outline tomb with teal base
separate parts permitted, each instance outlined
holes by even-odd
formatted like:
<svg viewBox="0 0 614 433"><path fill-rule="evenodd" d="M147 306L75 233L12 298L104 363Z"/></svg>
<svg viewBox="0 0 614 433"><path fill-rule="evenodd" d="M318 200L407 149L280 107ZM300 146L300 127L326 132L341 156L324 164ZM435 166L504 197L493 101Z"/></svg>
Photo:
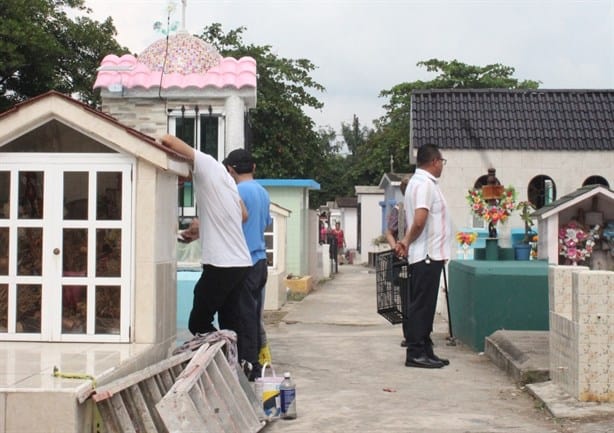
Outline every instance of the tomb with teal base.
<svg viewBox="0 0 614 433"><path fill-rule="evenodd" d="M498 260L454 260L449 263L449 297L452 331L455 338L478 352L483 352L485 337L500 329L517 330L548 330L548 265L546 261L513 261L513 249L498 248ZM484 253L476 249L476 259Z"/></svg>

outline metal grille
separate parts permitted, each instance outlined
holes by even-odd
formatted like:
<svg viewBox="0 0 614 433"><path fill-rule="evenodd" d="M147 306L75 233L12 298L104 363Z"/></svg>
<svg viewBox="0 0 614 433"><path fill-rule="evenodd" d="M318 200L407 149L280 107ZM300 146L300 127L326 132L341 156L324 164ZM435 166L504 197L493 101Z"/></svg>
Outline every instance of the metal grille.
<svg viewBox="0 0 614 433"><path fill-rule="evenodd" d="M397 258L393 251L386 251L377 255L376 262L376 280L377 302L377 312L393 324L397 324L403 322L403 298L402 293L409 293L409 267L407 261Z"/></svg>

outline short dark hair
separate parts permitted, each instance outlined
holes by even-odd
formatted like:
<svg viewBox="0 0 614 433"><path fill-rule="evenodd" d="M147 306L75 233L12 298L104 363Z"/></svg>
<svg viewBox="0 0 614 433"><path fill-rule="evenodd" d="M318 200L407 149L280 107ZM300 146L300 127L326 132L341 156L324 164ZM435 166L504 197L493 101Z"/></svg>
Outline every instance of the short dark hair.
<svg viewBox="0 0 614 433"><path fill-rule="evenodd" d="M222 162L224 166L229 166L233 168L238 174L242 174L249 173L253 172L254 166L254 161L252 156L247 150L243 149L235 149L229 153L227 157Z"/></svg>
<svg viewBox="0 0 614 433"><path fill-rule="evenodd" d="M418 167L422 166L440 157L441 155L439 148L434 144L425 144L418 148L417 155L417 163Z"/></svg>

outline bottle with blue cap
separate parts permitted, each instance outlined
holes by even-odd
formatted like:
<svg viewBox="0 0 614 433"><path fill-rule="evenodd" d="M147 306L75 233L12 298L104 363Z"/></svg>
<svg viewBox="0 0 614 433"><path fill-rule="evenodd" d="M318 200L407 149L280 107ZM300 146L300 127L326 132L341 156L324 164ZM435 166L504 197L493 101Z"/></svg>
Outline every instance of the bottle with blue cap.
<svg viewBox="0 0 614 433"><path fill-rule="evenodd" d="M297 417L296 402L296 387L293 381L289 372L285 372L284 375L284 379L280 385L281 409L281 419L294 419Z"/></svg>

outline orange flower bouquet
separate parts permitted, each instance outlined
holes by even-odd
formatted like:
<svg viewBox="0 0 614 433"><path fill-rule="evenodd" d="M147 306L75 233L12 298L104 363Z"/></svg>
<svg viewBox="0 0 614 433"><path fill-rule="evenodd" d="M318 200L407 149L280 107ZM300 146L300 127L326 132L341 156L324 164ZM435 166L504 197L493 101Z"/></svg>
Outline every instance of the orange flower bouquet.
<svg viewBox="0 0 614 433"><path fill-rule="evenodd" d="M459 243L462 250L462 255L464 259L468 259L469 248L477 238L478 234L474 232L471 233L467 232L456 232L456 239Z"/></svg>
<svg viewBox="0 0 614 433"><path fill-rule="evenodd" d="M478 235L474 232L470 233L466 232L457 232L456 236L456 240L462 245L460 246L467 246L467 248L477 239Z"/></svg>

